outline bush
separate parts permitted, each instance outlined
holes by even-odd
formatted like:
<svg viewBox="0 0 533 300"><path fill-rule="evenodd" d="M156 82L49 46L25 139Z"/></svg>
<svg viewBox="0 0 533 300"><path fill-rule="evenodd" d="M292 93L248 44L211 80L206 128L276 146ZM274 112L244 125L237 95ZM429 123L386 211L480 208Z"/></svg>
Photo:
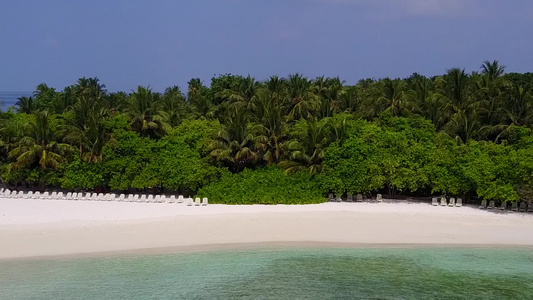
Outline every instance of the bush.
<svg viewBox="0 0 533 300"><path fill-rule="evenodd" d="M258 169L254 171L247 169L242 172L237 174L225 173L222 177L220 181L214 182L204 187L198 191L197 197L208 197L210 203L229 204L301 204L320 203L326 201L317 185L308 173L298 173L288 176L279 168L272 167Z"/></svg>
<svg viewBox="0 0 533 300"><path fill-rule="evenodd" d="M210 165L207 158L203 158L199 152L201 143L195 144L187 143L194 139L184 140L183 136L172 134L157 141L141 137L137 134L132 132L118 132L114 144L109 144L104 147L104 160L102 164L102 169L111 190L126 190L133 188L141 190L149 188L165 189L182 192L188 194L211 182L218 180L223 169ZM199 134L196 139L201 140L202 138Z"/></svg>
<svg viewBox="0 0 533 300"><path fill-rule="evenodd" d="M364 193L384 189L393 197L398 193L405 191L413 192L426 187L429 180L424 169L429 160L429 154L434 148L433 140L435 135L434 129L428 121L415 119L409 120L402 118L391 118L386 120L381 120L371 123L363 121L353 122L348 133L348 139L341 145L333 144L326 148L326 153L324 163L323 181L335 183L333 190L337 193Z"/></svg>
<svg viewBox="0 0 533 300"><path fill-rule="evenodd" d="M60 178L61 188L72 189L78 188L89 189L94 189L104 184L104 177L101 171L101 164L97 164L86 162L81 161L80 159L76 159L68 164L65 168L63 176Z"/></svg>

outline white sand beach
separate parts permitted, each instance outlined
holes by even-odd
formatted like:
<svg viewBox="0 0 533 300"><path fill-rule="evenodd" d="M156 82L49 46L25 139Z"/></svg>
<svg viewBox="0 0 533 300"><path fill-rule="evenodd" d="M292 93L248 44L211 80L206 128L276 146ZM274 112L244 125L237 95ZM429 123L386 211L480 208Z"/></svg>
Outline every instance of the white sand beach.
<svg viewBox="0 0 533 300"><path fill-rule="evenodd" d="M199 249L231 247L231 245L279 245L328 245L355 246L376 245L380 246L403 245L526 246L533 247L533 214L481 210L471 207L436 207L423 203L328 203L313 205L245 205L239 206L221 205L195 206L189 207L183 204L157 203L105 202L21 199L0 199L0 259L72 255L88 255L100 253L129 253L175 249Z"/></svg>

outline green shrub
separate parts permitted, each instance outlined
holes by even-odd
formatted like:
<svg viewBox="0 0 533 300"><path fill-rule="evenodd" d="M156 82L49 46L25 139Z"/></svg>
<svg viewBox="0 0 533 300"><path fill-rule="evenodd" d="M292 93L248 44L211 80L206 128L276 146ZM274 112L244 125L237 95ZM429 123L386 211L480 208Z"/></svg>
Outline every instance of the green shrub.
<svg viewBox="0 0 533 300"><path fill-rule="evenodd" d="M281 169L273 167L254 170L254 171L247 169L240 173L236 174L227 173L222 176L221 180L212 183L200 189L197 195L199 197L208 197L210 203L229 204L301 204L320 203L326 201L317 185L308 173L297 173L293 175L285 175Z"/></svg>
<svg viewBox="0 0 533 300"><path fill-rule="evenodd" d="M86 162L81 161L80 159L76 159L68 164L65 168L63 176L60 179L61 187L69 189L79 188L88 189L93 189L104 184L104 177L101 171L101 164L97 164Z"/></svg>

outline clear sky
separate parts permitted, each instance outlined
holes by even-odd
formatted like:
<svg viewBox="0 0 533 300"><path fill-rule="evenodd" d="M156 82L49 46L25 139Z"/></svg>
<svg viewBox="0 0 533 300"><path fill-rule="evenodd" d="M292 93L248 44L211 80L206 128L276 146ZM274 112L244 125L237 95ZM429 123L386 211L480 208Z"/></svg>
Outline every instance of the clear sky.
<svg viewBox="0 0 533 300"><path fill-rule="evenodd" d="M452 67L466 68L468 72L478 70L483 61L496 59L506 66L508 72L533 72L533 0L261 0L190 0L174 1L106 0L102 1L58 0L0 0L0 91L32 91L41 81L59 89L76 82L79 77L98 77L110 91L130 91L138 85L150 85L156 91L163 91L167 86L178 85L185 91L187 82L194 77L200 77L207 85L214 74L228 73L254 76L261 81L272 75L284 76L298 72L312 78L320 75L337 76L352 85L362 78L405 77L415 72L430 76L440 74Z"/></svg>

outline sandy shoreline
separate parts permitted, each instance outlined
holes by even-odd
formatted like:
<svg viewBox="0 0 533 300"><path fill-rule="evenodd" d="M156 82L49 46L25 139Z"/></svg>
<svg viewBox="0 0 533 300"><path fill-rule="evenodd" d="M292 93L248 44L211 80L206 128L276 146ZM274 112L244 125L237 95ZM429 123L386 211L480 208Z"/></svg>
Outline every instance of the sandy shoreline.
<svg viewBox="0 0 533 300"><path fill-rule="evenodd" d="M515 213L500 214L468 207L457 208L432 206L427 204L387 203L327 203L315 205L274 206L254 205L241 206L211 205L204 207L188 207L184 204L63 201L54 201L23 199L0 199L0 259L16 259L34 257L55 257L59 256L166 252L257 247L293 246L298 247L351 247L478 246L533 247L533 214Z"/></svg>

